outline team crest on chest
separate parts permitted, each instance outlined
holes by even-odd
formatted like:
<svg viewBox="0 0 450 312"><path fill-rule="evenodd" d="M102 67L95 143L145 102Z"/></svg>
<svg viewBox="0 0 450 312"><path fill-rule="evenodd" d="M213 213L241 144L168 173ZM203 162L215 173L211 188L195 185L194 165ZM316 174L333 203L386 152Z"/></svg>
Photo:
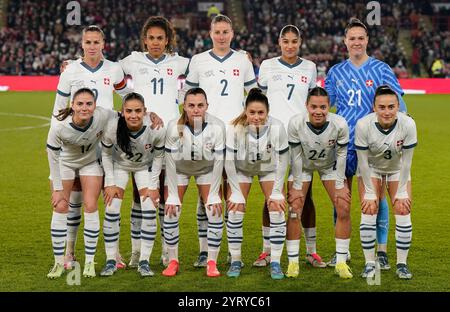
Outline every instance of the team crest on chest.
<svg viewBox="0 0 450 312"><path fill-rule="evenodd" d="M152 148L152 144L145 144L145 150L151 149Z"/></svg>
<svg viewBox="0 0 450 312"><path fill-rule="evenodd" d="M307 83L308 82L308 78L305 76L301 76L300 81L303 83Z"/></svg>
<svg viewBox="0 0 450 312"><path fill-rule="evenodd" d="M267 144L266 148L266 152L269 153L271 153L272 149L272 144L268 143L270 144Z"/></svg>
<svg viewBox="0 0 450 312"><path fill-rule="evenodd" d="M336 140L333 139L328 141L328 146L334 146L336 141Z"/></svg>
<svg viewBox="0 0 450 312"><path fill-rule="evenodd" d="M398 147L403 145L404 141L405 140L399 140L396 142L396 146Z"/></svg>
<svg viewBox="0 0 450 312"><path fill-rule="evenodd" d="M239 76L240 74L240 73L239 69L233 69L233 76Z"/></svg>
<svg viewBox="0 0 450 312"><path fill-rule="evenodd" d="M368 87L372 87L373 85L373 80L369 79L367 80L366 81L366 86Z"/></svg>
<svg viewBox="0 0 450 312"><path fill-rule="evenodd" d="M167 68L167 75L172 76L173 75L173 71L172 68Z"/></svg>
<svg viewBox="0 0 450 312"><path fill-rule="evenodd" d="M106 85L110 85L110 80L107 76L105 79L104 77L104 84Z"/></svg>
<svg viewBox="0 0 450 312"><path fill-rule="evenodd" d="M96 134L96 136L97 138L101 136L102 136L103 132L103 130L102 130Z"/></svg>

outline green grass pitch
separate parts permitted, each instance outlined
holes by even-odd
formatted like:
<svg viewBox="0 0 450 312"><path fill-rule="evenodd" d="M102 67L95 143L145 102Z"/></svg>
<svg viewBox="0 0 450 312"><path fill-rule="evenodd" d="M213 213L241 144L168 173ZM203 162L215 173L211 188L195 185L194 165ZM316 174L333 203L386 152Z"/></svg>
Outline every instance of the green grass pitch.
<svg viewBox="0 0 450 312"><path fill-rule="evenodd" d="M396 277L394 268L381 274L381 286L370 286L359 275L364 265L359 236L360 209L358 203L358 195L353 197L352 214L351 266L355 277L350 280L340 280L331 269L313 269L302 262L299 278L275 281L271 279L267 268L252 268L251 264L259 254L262 245L261 230L261 210L263 198L258 185L254 185L251 192L244 225L243 260L245 264L240 279L230 279L226 277L226 245L225 233L219 260L219 269L224 275L215 279L206 278L204 269L195 269L192 265L196 258L198 250L195 209L196 190L192 183L186 196L181 217L180 250L180 274L173 278L167 278L161 275L162 268L159 264L160 244L158 237L151 259L151 266L156 274L153 278L141 279L134 270L120 270L111 278L81 279L81 285L68 286L64 277L58 280L47 280L46 275L53 262L49 227L51 218L50 192L48 182L48 166L45 146L48 129L45 120L20 114L27 114L46 117L50 115L55 93L47 92L20 93L6 92L0 94L0 246L0 291L218 291L223 292L260 291L287 292L296 291L450 291L450 259L449 254L450 202L448 197L450 180L450 152L449 137L450 95L409 95L404 98L417 124L419 144L415 152L412 171L413 191L413 240L408 262L415 277L409 281L400 281ZM331 205L316 175L313 192L317 211L317 237L318 251L326 261L335 249ZM130 194L128 190L122 207L121 252L128 259L130 252ZM395 267L395 222L391 211L388 252L391 264ZM100 237L96 257L98 273L105 262L104 242ZM80 262L84 264L82 231L76 249ZM284 250L282 265L284 270L287 266L287 256ZM301 259L304 259L305 248L303 238L301 244ZM99 201L100 215L104 214L103 202ZM356 195L356 183L352 191ZM27 130L21 127L34 127Z"/></svg>

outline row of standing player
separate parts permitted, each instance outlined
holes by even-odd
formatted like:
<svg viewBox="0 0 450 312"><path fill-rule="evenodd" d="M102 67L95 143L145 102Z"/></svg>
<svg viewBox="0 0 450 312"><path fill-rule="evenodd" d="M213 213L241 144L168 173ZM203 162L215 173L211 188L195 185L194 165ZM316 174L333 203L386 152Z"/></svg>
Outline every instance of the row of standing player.
<svg viewBox="0 0 450 312"><path fill-rule="evenodd" d="M172 107L165 105L169 96L176 102L176 77L183 72L188 63L187 59L172 54L174 33L169 23L164 18L150 18L142 30L143 47L148 53L135 52L120 62L125 73L133 75L136 91L148 98L152 110L163 116L171 109L178 115L176 104ZM213 40L214 49L193 57L189 69L187 84L204 86L212 104L209 109L220 117L220 109L227 108L222 119L227 122L232 115L230 106L220 105L221 101L235 99L232 103L241 103L244 95L243 86L249 88L253 86L251 65L248 60L229 48L233 34L230 20L220 15L211 25L211 36ZM301 34L295 26L289 26L284 28L280 35L281 57L264 61L261 67L259 82L261 87L267 90L269 101L277 104L272 106L271 115L282 114L279 119L286 119L288 108L295 112L302 111L304 106L297 103L304 103L307 90L315 84L315 64L297 57L301 43ZM365 95L366 90L351 88L344 92L339 92L350 79L353 84L364 83L373 90L375 85L388 82L401 94L402 93L388 65L368 57L365 51L368 39L367 30L362 23L353 22L346 28L346 42L351 58L342 64L346 66L353 66L343 79L335 79L335 83L327 84L332 104L337 102L338 112L348 109L355 109L363 105L371 95ZM94 29L83 34L83 46L86 56L67 70L67 77L71 71L75 73L76 79L63 79L64 73L57 91L66 104L70 92L80 86L79 73L83 70L94 77L104 63L112 63L101 59L101 51L103 44L103 35ZM115 80L112 72L108 77L98 74L95 79L85 80L85 84L101 93L96 86L97 81L111 93L111 86L123 87L120 78L123 74L121 69L116 71L119 78ZM198 205L198 218L201 253L197 265L206 265L204 252L206 248L205 214L203 205ZM310 236L306 234L309 260L314 265L323 266L323 263L315 252L315 230L304 223L305 229L310 229ZM136 203L132 214L133 233L133 259L138 253L140 209ZM264 252L255 264L266 264L270 250L268 246L268 227L264 225ZM69 219L74 221L68 229L74 229L79 222L80 212ZM68 240L68 256L73 250L73 234ZM350 134L356 119L350 113ZM374 75L380 73L382 77L364 80L369 74ZM267 225L268 214L264 213L264 224ZM78 208L81 204L71 204L71 208ZM98 101L108 97L99 96ZM376 68L368 71L367 66ZM332 71L330 71L329 77L333 78ZM361 111L368 110L365 106ZM166 99L163 104L160 99Z"/></svg>

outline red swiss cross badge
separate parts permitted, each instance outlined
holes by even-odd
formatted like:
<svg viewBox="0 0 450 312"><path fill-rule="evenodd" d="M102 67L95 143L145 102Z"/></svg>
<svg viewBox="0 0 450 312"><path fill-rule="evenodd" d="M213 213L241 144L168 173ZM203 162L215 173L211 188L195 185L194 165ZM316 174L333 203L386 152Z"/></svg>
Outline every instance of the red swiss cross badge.
<svg viewBox="0 0 450 312"><path fill-rule="evenodd" d="M235 76L239 76L240 72L239 73L239 69L233 69L233 75Z"/></svg>
<svg viewBox="0 0 450 312"><path fill-rule="evenodd" d="M368 87L372 87L373 85L373 80L372 80L368 79L370 80L366 80L366 86Z"/></svg>
<svg viewBox="0 0 450 312"><path fill-rule="evenodd" d="M171 68L167 68L167 74L171 76L173 75L173 70Z"/></svg>
<svg viewBox="0 0 450 312"><path fill-rule="evenodd" d="M104 78L104 84L106 85L110 85L110 79L108 78Z"/></svg>

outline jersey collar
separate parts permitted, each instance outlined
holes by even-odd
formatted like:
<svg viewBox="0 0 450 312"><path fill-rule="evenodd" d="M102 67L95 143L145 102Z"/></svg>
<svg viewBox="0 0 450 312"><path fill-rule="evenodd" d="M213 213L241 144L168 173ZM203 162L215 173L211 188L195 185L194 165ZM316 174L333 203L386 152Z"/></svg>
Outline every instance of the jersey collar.
<svg viewBox="0 0 450 312"><path fill-rule="evenodd" d="M293 68L301 64L304 61L300 58L298 58L298 59L294 64L290 64L286 62L280 57L279 59L278 57L278 61L283 65L287 67L292 69Z"/></svg>
<svg viewBox="0 0 450 312"><path fill-rule="evenodd" d="M145 132L146 128L145 124L140 130L134 133L134 134L130 132L129 135L131 138L136 139Z"/></svg>
<svg viewBox="0 0 450 312"><path fill-rule="evenodd" d="M324 125L320 128L317 128L313 127L311 123L309 122L306 123L310 130L317 135L319 135L324 132L327 128L329 124L329 121L326 121Z"/></svg>
<svg viewBox="0 0 450 312"><path fill-rule="evenodd" d="M347 59L347 61L350 65L351 66L356 70L359 70L363 68L372 61L373 58L370 55L369 58L362 64L358 67L353 64L350 60L350 58Z"/></svg>
<svg viewBox="0 0 450 312"><path fill-rule="evenodd" d="M102 59L99 64L94 68L91 67L83 61L80 63L82 66L88 70L93 73L99 70L102 66L104 62L103 61Z"/></svg>
<svg viewBox="0 0 450 312"><path fill-rule="evenodd" d="M378 130L383 134L387 135L391 133L394 129L396 126L398 119L396 119L391 127L387 129L383 129L379 123L377 122L375 122L375 125Z"/></svg>
<svg viewBox="0 0 450 312"><path fill-rule="evenodd" d="M154 63L155 64L157 64L164 60L166 57L166 56L164 53L159 59L155 59L151 57L148 53L144 54L146 55L147 59Z"/></svg>
<svg viewBox="0 0 450 312"><path fill-rule="evenodd" d="M203 131L206 127L208 123L207 122L203 122L202 125L202 131L199 132L195 134L194 132L194 128L192 127L188 124L186 124L186 126L191 132L194 136L196 136L203 132Z"/></svg>
<svg viewBox="0 0 450 312"><path fill-rule="evenodd" d="M231 56L234 52L233 50L229 50L231 51L226 55L223 57L222 58L213 53L211 49L211 51L209 53L211 57L212 57L219 62L222 63L230 57L231 57Z"/></svg>
<svg viewBox="0 0 450 312"><path fill-rule="evenodd" d="M93 122L93 115L87 125L83 128L76 125L72 122L69 123L72 128L78 131L83 132L87 131L92 124Z"/></svg>

